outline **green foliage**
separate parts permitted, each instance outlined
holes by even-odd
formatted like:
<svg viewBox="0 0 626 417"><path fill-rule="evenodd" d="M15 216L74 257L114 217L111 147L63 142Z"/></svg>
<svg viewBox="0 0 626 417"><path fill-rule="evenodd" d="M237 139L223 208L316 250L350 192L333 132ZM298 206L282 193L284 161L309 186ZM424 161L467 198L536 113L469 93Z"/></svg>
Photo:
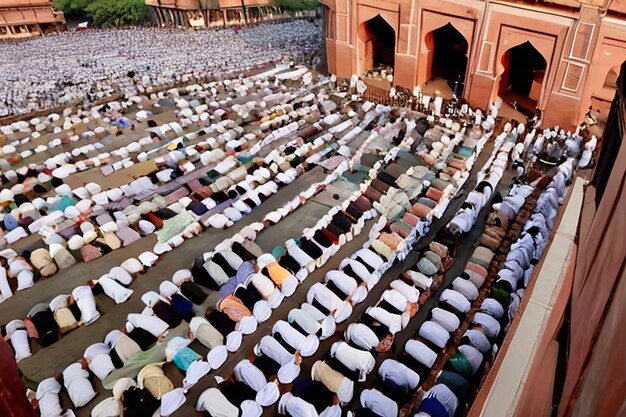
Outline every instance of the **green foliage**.
<svg viewBox="0 0 626 417"><path fill-rule="evenodd" d="M91 19L94 26L114 27L141 24L146 21L148 14L148 10L143 0L99 0L93 2L87 6L86 10Z"/></svg>
<svg viewBox="0 0 626 417"><path fill-rule="evenodd" d="M89 18L90 22L93 26L116 27L120 26L133 25L145 23L148 15L148 10L144 3L144 0L54 0L53 4L55 9L63 11L68 18Z"/></svg>
<svg viewBox="0 0 626 417"><path fill-rule="evenodd" d="M89 0L53 0L53 6L56 10L63 11L66 17L71 18L84 18L86 15L86 9L90 2Z"/></svg>
<svg viewBox="0 0 626 417"><path fill-rule="evenodd" d="M275 0L274 2L276 6L280 7L286 10L308 10L317 8L321 3L317 0Z"/></svg>

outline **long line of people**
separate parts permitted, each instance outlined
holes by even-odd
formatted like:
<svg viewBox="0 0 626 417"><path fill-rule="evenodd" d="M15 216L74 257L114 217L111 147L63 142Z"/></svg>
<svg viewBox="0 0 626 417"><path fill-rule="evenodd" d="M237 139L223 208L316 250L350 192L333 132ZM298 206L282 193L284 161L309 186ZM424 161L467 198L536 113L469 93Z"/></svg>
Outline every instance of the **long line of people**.
<svg viewBox="0 0 626 417"><path fill-rule="evenodd" d="M327 362L318 362L314 365L309 382L302 381L303 389L284 395L279 405L279 412L294 415L307 415L311 412L333 415L337 407L330 402L313 401L314 406L297 396L299 392L309 398L319 397L319 389L311 388L320 384L337 396L343 405L351 400L354 382L347 375L352 376L354 380L362 380L371 370L373 358L368 351L374 348L388 350L391 344L387 337L400 330L402 326L414 312L420 291L403 281L396 281L392 289L384 293L381 304L368 309L370 323L379 323L380 337L365 325L352 324L346 334L347 341L356 340L361 350L342 342L334 344ZM368 288L376 284L377 280L400 252L400 259L407 252L399 247L400 236L384 231L378 240L373 238L380 232L380 227L371 239L372 246L357 252L354 257L342 262L343 271L332 271L327 274L326 285L316 283L309 291L306 303L299 309L290 311L292 326L303 335L319 335L320 339L324 339L334 332L334 322L342 323L351 313L351 303L358 303L365 298ZM260 345L273 353L271 346L276 350L288 349L289 344L276 344L269 335ZM394 180L393 171L396 179L404 174L405 169L392 169L384 171ZM427 267L438 269L426 257L422 265L429 275L435 273ZM291 370L297 369L298 358L285 360L285 366ZM383 185L378 193L390 192L393 197L394 191ZM432 262L441 265L441 259L435 260L436 254L431 251ZM339 372L328 365L329 360L344 373ZM294 376L279 381L288 384ZM416 272L424 278L418 281L429 281L428 277ZM254 361L264 361L263 354ZM395 218L403 216L401 210ZM371 186L382 185L383 181ZM393 313L384 308L393 309ZM297 356L304 356L296 351Z"/></svg>

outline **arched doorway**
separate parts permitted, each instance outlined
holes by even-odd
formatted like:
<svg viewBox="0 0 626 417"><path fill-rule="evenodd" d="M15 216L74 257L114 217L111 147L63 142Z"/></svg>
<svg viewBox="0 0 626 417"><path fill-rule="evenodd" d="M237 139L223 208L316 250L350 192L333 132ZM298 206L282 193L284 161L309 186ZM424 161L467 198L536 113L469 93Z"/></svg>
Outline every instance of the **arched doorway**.
<svg viewBox="0 0 626 417"><path fill-rule="evenodd" d="M361 43L359 50L360 67L364 76L368 76L376 72L380 73L383 70L392 74L395 62L396 37L394 29L379 14L377 16L361 24L359 28L359 39Z"/></svg>
<svg viewBox="0 0 626 417"><path fill-rule="evenodd" d="M536 48L528 41L506 51L501 60L504 70L501 76L498 95L506 102L511 104L515 109L527 115L531 115L535 113L541 94L547 66L546 60Z"/></svg>
<svg viewBox="0 0 626 417"><path fill-rule="evenodd" d="M469 47L467 39L450 23L427 34L425 39L429 52L429 71L428 76L429 82L440 80L444 81L452 91L456 97L461 97L463 89L467 68L468 59L467 55Z"/></svg>

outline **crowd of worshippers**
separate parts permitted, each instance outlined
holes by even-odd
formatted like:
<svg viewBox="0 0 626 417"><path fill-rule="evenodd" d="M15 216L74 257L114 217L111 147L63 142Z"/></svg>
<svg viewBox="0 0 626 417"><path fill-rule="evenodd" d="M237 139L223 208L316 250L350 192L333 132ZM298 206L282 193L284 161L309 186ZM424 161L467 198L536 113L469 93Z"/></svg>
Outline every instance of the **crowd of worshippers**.
<svg viewBox="0 0 626 417"><path fill-rule="evenodd" d="M242 315L241 312L242 310L241 301L237 301L236 297L230 297L226 296L219 304L220 309L224 311L232 312L232 313L236 319L238 317L237 325L241 326L240 327L241 331L251 331L247 329L251 327L246 323L251 323L252 327L254 325L252 320L244 320L244 317L250 317L250 315ZM305 263L310 263L312 256L316 256L316 252L311 252L308 257L297 251L300 246L298 245L303 245L303 241L299 240L297 244L289 243L287 245L288 250L290 254L292 253L294 254L293 259L300 259L300 262ZM159 334L163 329L160 322L154 320L155 316L150 320L147 323L144 317L129 316L129 322L133 323L133 320L140 323L147 327L150 327L153 332L152 334ZM16 341L15 344L19 346L19 344L24 345L20 338L24 335L23 331L26 326L25 322L23 327L20 323L16 322L9 326L10 333L9 338ZM387 173L386 175L382 175L381 178L377 178L378 182L374 183L380 188L377 190L379 194L383 191L388 190L392 183L396 185L393 178L391 174ZM333 224L335 224L335 227L340 229L344 231L354 229L348 217L334 216L333 221L337 223L330 222L329 227ZM277 279L274 272L274 279L281 280L281 284L286 284L285 291L289 291L290 286L289 286L288 282L295 282L292 280L290 281L283 276L284 272L281 274L279 268L278 277ZM90 298L89 302L84 303L86 306L86 310L91 313L92 320L96 318L97 312L93 312L93 303ZM39 320L41 311L41 307L37 306L36 311L33 311L33 316L38 316L33 322L41 322L45 320ZM70 298L67 303L69 305L60 308L59 310L63 308L67 308L69 310L63 310L64 312L72 314L71 307L72 301ZM126 269L127 274L132 271L136 273L138 271L132 269L132 264L137 264L141 268L141 264L137 261L125 266L131 266L130 270ZM229 277L225 273L221 275L216 273L216 278L212 278L216 283L220 283L220 276L224 276ZM353 208L345 214L350 213L351 217L352 216L359 212L357 208ZM51 323L50 319L50 315L48 310L44 311L47 318L48 323ZM213 262L211 258L211 262L205 262L211 271L211 265L215 263ZM41 329L43 334L48 334L47 330L44 325ZM415 175L419 176L413 180L414 184L419 177L420 173L416 171ZM396 202L390 201L386 203L387 207L391 202L397 206L399 204ZM284 262L288 262L290 258L286 256L280 259L284 259ZM405 181L411 181L411 179L405 175ZM309 246L310 250L314 250L316 246ZM340 239L335 235L335 239L338 243ZM384 253L390 253L390 249L386 249ZM390 238L393 246L395 239ZM381 248L385 248L385 244L378 247ZM272 268L276 271L276 266L273 262L274 268ZM265 315L258 315L259 319ZM149 304L152 305L150 301L145 301ZM216 271L214 265L212 271ZM163 289L163 293L168 290ZM52 314L52 319L54 319L54 314ZM149 296L144 299L148 300ZM331 243L335 241L331 239ZM155 311L159 311L158 307ZM76 384L76 386L80 386L80 384ZM376 187L371 190L376 190ZM127 275L123 274L124 275L127 279ZM385 179L388 183L384 182ZM260 309L262 314L263 310ZM21 355L21 351L19 356L24 356ZM398 195L399 198L402 195ZM116 340L114 337L112 340ZM116 343L115 341L110 343ZM45 383L43 386L46 387ZM126 283L128 281L126 278ZM242 295L241 297L245 299ZM225 316L220 316L223 318ZM175 322L170 324L175 324ZM400 177L397 179L400 180ZM397 244L397 241L394 243ZM272 276L272 273L269 275ZM25 331L28 333L28 330ZM319 255L319 248L318 253ZM161 321L165 322L164 320ZM235 340L236 343L236 337Z"/></svg>
<svg viewBox="0 0 626 417"><path fill-rule="evenodd" d="M273 96L269 104L291 99L296 104L276 104L268 108L265 101L260 100L232 106L229 113L210 102L203 92L202 97L212 106L196 103L195 113L182 120L182 126L176 122L165 124L175 135L175 139L164 143L167 136L148 137L145 146L153 146L155 141L162 141L163 154L141 152L142 146L133 142L117 150L88 159L75 158L71 153L63 152L52 156L42 164L33 164L3 172L2 179L8 187L0 191L2 206L2 246L12 245L31 234L38 234L46 246L18 253L6 248L0 255L4 267L0 272L0 291L3 300L11 297L13 292L31 288L37 279L50 277L80 261L90 262L114 250L131 245L143 236L156 233L160 240L153 250L138 257L144 267L150 267L159 256L201 231L203 227L226 228L239 220L284 185L290 183L306 169L305 159L319 151L334 136L330 135L309 142L305 141L319 130L315 126L299 134L303 139L280 147L263 157L234 156L234 152L245 152L263 139L267 141L275 131L277 136L290 132L301 123L310 123L317 120L321 114L317 104L309 102L310 98L280 94L281 89L273 88L265 90ZM105 190L94 181L73 188L64 181L74 173L92 169L107 172L121 172L135 163L142 164L150 157L157 159L144 176ZM248 119L259 120L260 124L248 130L225 116L234 115ZM241 85L237 82L223 84L219 82L208 87L236 91ZM176 114L180 115L190 106L184 98L179 99ZM265 81L254 86L255 91L262 91L271 84ZM173 192L168 183L187 182ZM191 123L192 118L205 120L200 124ZM340 116L329 118L329 123L339 120ZM193 89L198 98L202 91Z"/></svg>
<svg viewBox="0 0 626 417"><path fill-rule="evenodd" d="M397 333L403 330L421 303L441 282L441 274L450 265L449 247L436 242L420 255L419 261L387 290L345 334L346 341L334 344L327 359L314 364L311 376L300 376L300 364L318 350L320 342L336 332L336 325L350 318L352 306L362 302L394 261L404 259L434 218L438 218L466 179L487 138L495 120L476 118L474 127L462 130L462 121L431 117L414 122L400 119L380 129L380 136L397 147L391 158L379 163L361 188L361 192L324 216L315 228L265 254L254 242L257 233L289 215L301 201L299 197L227 240L213 252L200 255L190 270L181 270L159 285L159 292L148 292L141 297L147 308L141 314L129 314L122 330L115 330L85 351L83 362L69 365L60 377L42 380L35 395L43 416L63 415L59 397L62 382L75 408L86 405L95 395L87 368L114 394L94 408L92 416L139 415L170 415L185 402L185 391L223 364L229 352L237 352L245 335L252 334L313 270L323 265L347 242L362 232L367 219L383 214L370 233L372 239L308 291L306 302L290 312L287 320L278 320L255 349L255 359L240 362L233 375L201 395L196 407L213 415L260 416L263 407L277 404L279 412L296 416L335 415L351 402L355 386L373 370L376 353L388 352ZM192 194L203 187L210 197L176 195L170 219L176 219L157 249L127 261L98 280L102 291L118 302L128 299L133 276L154 264L160 255L178 245L185 227L200 222L190 203L201 202L208 227L227 228L262 202L263 197L246 204L254 185L273 183L270 194L299 175L307 155L320 155L333 134L316 137L324 129L349 136L359 128L337 114L328 114L319 127L306 128L307 115L318 121L321 106L298 105L302 113L280 106L264 120L269 131L298 132L299 138L271 152L241 178L222 181L219 189L210 188L245 161L230 159L207 184L184 192ZM30 355L29 338L36 334L42 344L55 341L60 330L94 322L99 316L92 288L87 284L49 303L33 306L26 320L13 320L4 330L20 361ZM465 275L442 295L440 308L421 326L416 339L437 356L460 325L459 311L469 311L471 300L487 273L468 264ZM399 357L378 370L384 384L360 393L358 415L387 415L407 400L425 376L409 364L412 373L404 373L406 366ZM496 148L477 186L457 216L473 226L476 213L489 201L523 129L509 127L495 140ZM434 416L454 414L462 397L453 384L461 382L455 375L446 374L426 393L421 412ZM537 205L539 211L554 215L574 166L569 159ZM485 303L486 314L474 319L477 330L493 340L501 334L494 317L504 317L492 302ZM188 163L189 148L174 146L158 171L176 170ZM235 153L247 150L235 139L244 133L225 120L220 144ZM30 264L10 249L5 254L10 277L18 277ZM65 193L64 180L79 170L62 162L45 174L62 182L55 187ZM528 188L520 188L493 208L506 215L519 210L518 192L525 196ZM182 387L176 389L159 362L170 362L186 375ZM141 181L129 196L119 187L125 197L154 192L156 183L173 181L165 174L165 181ZM122 224L128 228L131 223L110 212L106 221L114 235ZM489 252L477 249L470 263L489 265ZM284 94L273 97L307 103L316 96ZM282 136L258 135L260 142L252 142L251 151ZM473 365L480 359L471 348L462 348L462 356ZM360 109L366 114L390 111L367 103ZM217 303L207 307L208 292L218 290L221 297ZM454 236L465 233L462 220L451 226ZM517 256L530 248L528 241L511 251ZM195 340L209 350L205 358L191 342ZM218 148L207 142L201 152L212 155ZM233 155L223 151L214 162L218 165ZM229 203L222 206L213 197L223 192ZM117 203L124 197L113 198L106 193L106 203ZM237 107L239 117L254 109ZM203 203L213 198L214 213ZM292 391L281 395L281 390L292 383ZM422 347L405 349L424 355ZM295 70L299 77L305 78L306 71ZM63 235L51 233L55 240ZM185 215L191 210L197 217Z"/></svg>
<svg viewBox="0 0 626 417"><path fill-rule="evenodd" d="M5 58L0 66L0 116L17 115L73 104L90 103L115 93L144 92L161 85L205 79L213 75L246 69L280 60L287 56L297 61L316 58L310 53L319 49L321 34L317 23L306 20L297 20L288 22L263 24L247 28L236 35L232 30L189 31L152 28L134 28L119 30L92 30L80 32L70 31L23 41L6 42L0 45L0 54Z"/></svg>

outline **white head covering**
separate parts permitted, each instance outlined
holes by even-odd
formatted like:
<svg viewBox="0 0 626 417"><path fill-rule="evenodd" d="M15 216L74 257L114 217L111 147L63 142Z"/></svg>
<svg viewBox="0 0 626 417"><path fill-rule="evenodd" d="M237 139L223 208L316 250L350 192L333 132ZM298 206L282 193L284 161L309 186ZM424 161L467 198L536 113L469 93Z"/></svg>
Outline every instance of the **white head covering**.
<svg viewBox="0 0 626 417"><path fill-rule="evenodd" d="M253 316L244 316L239 321L236 326L236 330L244 335L248 335L253 333L256 331L258 324L257 319ZM228 341L227 344L228 347Z"/></svg>
<svg viewBox="0 0 626 417"><path fill-rule="evenodd" d="M256 400L262 407L266 407L270 406L276 402L279 398L280 394L277 384L274 382L268 382L262 389L258 391L256 396Z"/></svg>
<svg viewBox="0 0 626 417"><path fill-rule="evenodd" d="M118 417L122 416L123 412L123 406L120 401L113 397L109 397L101 402L93 408L91 413L91 417Z"/></svg>
<svg viewBox="0 0 626 417"><path fill-rule="evenodd" d="M144 268L141 262L135 258L131 258L126 260L121 264L122 269L123 268L131 274L136 273L143 271Z"/></svg>
<svg viewBox="0 0 626 417"><path fill-rule="evenodd" d="M131 284L132 282L132 277L130 273L125 269L123 267L117 266L110 269L109 275L111 276L117 281L122 284L127 286Z"/></svg>
<svg viewBox="0 0 626 417"><path fill-rule="evenodd" d="M261 323L265 321L270 317L272 310L269 305L267 301L261 300L256 302L253 308L253 315L257 322Z"/></svg>
<svg viewBox="0 0 626 417"><path fill-rule="evenodd" d="M159 294L154 291L149 291L142 295L141 299L147 307L152 307L158 302L160 298Z"/></svg>
<svg viewBox="0 0 626 417"><path fill-rule="evenodd" d="M203 377L210 372L211 368L210 364L205 361L193 361L187 369L186 376L183 380L183 388L186 392L192 387Z"/></svg>
<svg viewBox="0 0 626 417"><path fill-rule="evenodd" d="M160 295L168 299L178 292L178 288L175 284L170 281L164 281L160 284L159 289Z"/></svg>
<svg viewBox="0 0 626 417"><path fill-rule="evenodd" d="M192 277L192 274L190 270L186 269L180 269L173 274L172 278L172 282L177 285L181 284L184 281Z"/></svg>
<svg viewBox="0 0 626 417"><path fill-rule="evenodd" d="M158 260L158 256L153 253L149 251L146 251L139 255L139 261L146 267L152 267L157 260Z"/></svg>
<svg viewBox="0 0 626 417"><path fill-rule="evenodd" d="M137 386L137 383L131 378L120 378L115 384L112 391L113 397L117 400L121 401L124 392L132 387Z"/></svg>
<svg viewBox="0 0 626 417"><path fill-rule="evenodd" d="M186 399L182 388L176 388L162 395L161 400L160 414L164 417L168 417L181 407L185 403Z"/></svg>
<svg viewBox="0 0 626 417"><path fill-rule="evenodd" d="M277 374L278 380L283 384L290 384L299 376L300 372L300 365L299 365L292 361L290 361L281 366Z"/></svg>
<svg viewBox="0 0 626 417"><path fill-rule="evenodd" d="M260 417L262 414L262 409L260 405L256 402L252 400L246 400L242 402L240 407L242 411L241 417Z"/></svg>
<svg viewBox="0 0 626 417"><path fill-rule="evenodd" d="M234 331L230 333L229 333L226 338L226 347L229 352L236 352L239 348L241 346L242 338L243 335L241 331Z"/></svg>
<svg viewBox="0 0 626 417"><path fill-rule="evenodd" d="M207 355L207 361L212 369L217 369L221 367L226 360L228 355L229 349L224 345L220 345L222 346L217 346L210 350ZM229 336L234 333L240 333L238 332L232 332ZM242 343L240 339L239 344ZM235 351L239 348L237 347Z"/></svg>

